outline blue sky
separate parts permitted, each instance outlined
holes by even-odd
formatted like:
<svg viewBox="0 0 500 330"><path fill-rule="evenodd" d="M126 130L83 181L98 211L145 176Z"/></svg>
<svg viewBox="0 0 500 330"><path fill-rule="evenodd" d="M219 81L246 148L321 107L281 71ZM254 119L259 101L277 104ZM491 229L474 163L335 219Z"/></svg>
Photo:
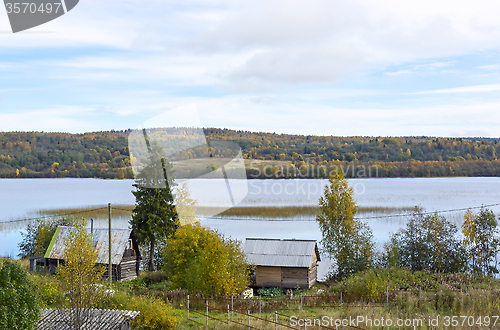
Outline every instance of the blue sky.
<svg viewBox="0 0 500 330"><path fill-rule="evenodd" d="M325 135L362 135L395 136L408 135L500 137L500 2L483 0L474 2L440 1L353 0L270 1L208 0L201 1L81 0L77 7L58 19L25 32L12 34L5 10L0 10L0 131L24 130L78 132L134 128L151 118L165 112L196 105L202 126L274 132ZM172 118L172 127L181 124Z"/></svg>

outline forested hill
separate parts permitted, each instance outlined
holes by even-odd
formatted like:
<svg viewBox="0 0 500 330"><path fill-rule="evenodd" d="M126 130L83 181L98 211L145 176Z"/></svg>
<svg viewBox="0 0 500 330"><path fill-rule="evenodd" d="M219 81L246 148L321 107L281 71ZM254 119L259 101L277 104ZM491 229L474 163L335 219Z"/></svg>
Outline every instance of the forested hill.
<svg viewBox="0 0 500 330"><path fill-rule="evenodd" d="M279 166L263 166L267 165L279 165L297 170L309 167L316 170L306 173L308 177L325 176L329 169L335 166L351 167L353 171L345 173L349 177L358 176L353 166L378 166L377 176L382 177L476 176L500 176L500 161L496 158L500 150L500 145L497 139L415 137L355 137L309 136L251 132L209 128L204 130L208 140L220 140L233 141L241 146L244 159L260 161L251 165L249 160L248 177L288 177L301 176L292 171L280 172ZM133 178L128 147L128 136L131 131L107 131L81 134L30 132L12 132L0 133L0 177L6 178L25 177L85 177L108 178ZM193 153L185 152L183 158L188 159L195 157ZM189 134L189 129L175 129L180 134Z"/></svg>

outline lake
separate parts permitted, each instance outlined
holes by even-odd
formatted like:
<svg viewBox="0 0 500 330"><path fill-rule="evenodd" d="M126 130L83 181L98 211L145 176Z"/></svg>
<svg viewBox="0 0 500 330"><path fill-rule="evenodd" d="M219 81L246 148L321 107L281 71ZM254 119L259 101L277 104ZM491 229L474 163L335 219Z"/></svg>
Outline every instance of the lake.
<svg viewBox="0 0 500 330"><path fill-rule="evenodd" d="M358 205L369 207L410 207L418 205L428 211L457 209L492 204L500 202L500 178L463 178L404 178L390 179L386 178L352 179L349 182L354 191ZM0 179L0 204L1 212L0 221L36 217L37 211L43 209L68 208L124 204L134 204L135 200L131 192L134 180L62 179ZM242 183L248 191L237 206L265 206L316 205L328 180L312 179L294 179L292 180L251 180L238 182L240 192L247 192L241 188ZM321 234L314 219L306 218L285 219L289 221L266 221L262 219L243 220L235 217L221 219L203 218L202 223L226 235L242 240L249 237L312 239L321 240ZM193 196L200 205L220 205L226 203L226 183L217 185L215 180L202 179L189 181ZM384 218L372 218L388 214L364 213L358 216L365 219L372 229L377 242L382 243L387 240L389 233L397 231L406 222L407 216ZM17 245L21 239L20 231L23 226L4 226L0 234L0 255L18 255ZM459 226L464 212L449 212L442 214ZM114 223L118 227L127 226L126 219L119 219ZM496 213L500 213L500 206L490 207ZM324 275L326 262L319 272ZM233 194L237 201L237 189L233 189Z"/></svg>

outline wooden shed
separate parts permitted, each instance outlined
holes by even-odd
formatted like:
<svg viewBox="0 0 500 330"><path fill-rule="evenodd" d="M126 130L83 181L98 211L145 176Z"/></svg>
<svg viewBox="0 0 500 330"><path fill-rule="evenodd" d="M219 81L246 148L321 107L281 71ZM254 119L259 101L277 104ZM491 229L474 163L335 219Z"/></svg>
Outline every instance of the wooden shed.
<svg viewBox="0 0 500 330"><path fill-rule="evenodd" d="M117 281L125 281L133 279L138 276L141 257L131 229L111 229L112 280ZM54 272L60 263L64 263L65 245L67 234L75 227L59 226L56 230L44 257L46 261L45 264L48 268L50 272ZM96 251L98 255L96 263L106 266L106 270L108 269L109 261L109 233L108 229L94 229L92 232ZM108 278L108 271L103 276Z"/></svg>
<svg viewBox="0 0 500 330"><path fill-rule="evenodd" d="M141 314L137 311L115 310L89 309L87 310L80 310L80 313L85 314L85 319L80 328L85 329L116 330L132 330L131 321ZM35 330L74 330L74 321L75 309L41 309L41 317Z"/></svg>
<svg viewBox="0 0 500 330"><path fill-rule="evenodd" d="M316 241L312 240L280 239L247 238L245 242L244 249L248 261L256 266L255 273L255 287L262 287L298 288L309 288L317 282L317 264L320 260L320 256Z"/></svg>

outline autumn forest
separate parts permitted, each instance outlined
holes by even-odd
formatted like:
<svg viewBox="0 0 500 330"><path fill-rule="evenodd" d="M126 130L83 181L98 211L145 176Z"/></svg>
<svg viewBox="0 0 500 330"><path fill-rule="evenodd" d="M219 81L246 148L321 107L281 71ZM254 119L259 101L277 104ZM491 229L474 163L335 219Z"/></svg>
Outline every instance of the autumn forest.
<svg viewBox="0 0 500 330"><path fill-rule="evenodd" d="M420 136L402 137L361 137L309 136L254 132L210 128L204 130L208 141L234 141L241 147L243 157L246 161L247 177L252 178L287 178L298 177L317 178L327 176L332 168L341 166L347 170L344 174L348 177L368 176L366 172L361 176L357 169L364 166L373 170L369 176L388 177L433 177L456 176L500 176L500 160L496 157L500 151L500 145L497 139L481 138L441 138ZM128 145L128 136L131 130L124 131L110 131L79 134L32 132L0 132L0 178L57 178L70 177L118 179L133 178ZM227 154L235 151L212 150L212 155L236 156ZM184 152L180 158L186 160L196 158L196 153ZM189 129L177 128L177 134L189 134Z"/></svg>

